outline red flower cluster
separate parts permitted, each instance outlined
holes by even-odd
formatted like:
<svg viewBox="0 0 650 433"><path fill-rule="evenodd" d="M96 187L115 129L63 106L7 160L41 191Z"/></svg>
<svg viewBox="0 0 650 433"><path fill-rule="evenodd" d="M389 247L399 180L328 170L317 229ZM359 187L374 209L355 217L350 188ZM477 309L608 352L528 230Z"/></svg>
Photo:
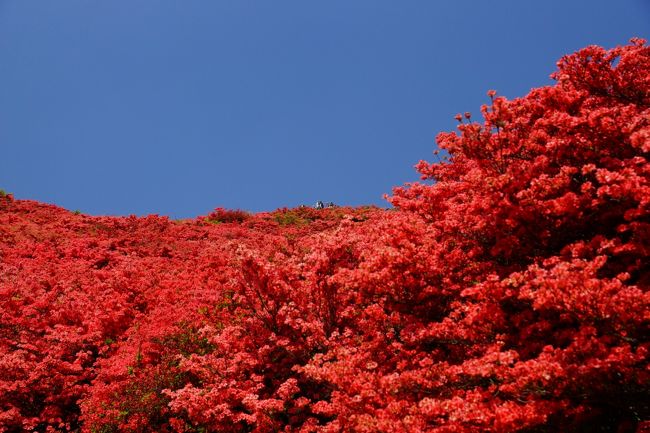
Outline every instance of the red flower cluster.
<svg viewBox="0 0 650 433"><path fill-rule="evenodd" d="M556 83L511 101L490 92L491 104L483 107L483 123L471 122L469 114L459 117L459 132L439 134L438 142L448 155L441 163L417 165L424 181L394 190L393 211L374 208L285 209L255 215L221 209L194 221L174 221L158 216L117 218L79 215L51 206L0 196L0 432L367 432L501 432L566 431L641 432L650 430L650 49L639 39L610 51L591 46L559 61Z"/></svg>

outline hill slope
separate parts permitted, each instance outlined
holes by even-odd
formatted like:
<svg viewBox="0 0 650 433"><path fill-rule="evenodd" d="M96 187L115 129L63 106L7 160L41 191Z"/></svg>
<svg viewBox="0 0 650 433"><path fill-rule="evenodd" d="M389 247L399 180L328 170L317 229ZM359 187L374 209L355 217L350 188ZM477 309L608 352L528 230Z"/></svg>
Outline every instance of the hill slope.
<svg viewBox="0 0 650 433"><path fill-rule="evenodd" d="M650 255L650 49L638 39L630 45L609 50L591 46L559 61L555 85L534 90L525 97L509 101L490 92L491 104L484 107L481 124L459 115L459 132L439 134L438 143L449 155L437 164L419 163L424 182L397 188L391 200L397 210L369 208L289 209L255 215L220 209L197 220L173 221L163 217L92 217L37 203L0 197L0 431L171 432L508 432L513 431L630 432L650 429Z"/></svg>

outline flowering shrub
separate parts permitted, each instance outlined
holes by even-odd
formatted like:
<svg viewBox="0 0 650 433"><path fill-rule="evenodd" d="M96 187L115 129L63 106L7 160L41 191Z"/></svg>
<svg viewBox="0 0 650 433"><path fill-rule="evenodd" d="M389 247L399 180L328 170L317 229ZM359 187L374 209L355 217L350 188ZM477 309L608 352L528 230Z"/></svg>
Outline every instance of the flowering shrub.
<svg viewBox="0 0 650 433"><path fill-rule="evenodd" d="M207 222L218 223L241 223L248 219L250 215L246 212L241 210L229 210L222 208L217 208L212 212L205 218Z"/></svg>
<svg viewBox="0 0 650 433"><path fill-rule="evenodd" d="M80 432L543 432L640 432L650 430L650 268L650 49L639 39L610 51L592 46L559 60L555 85L532 90L526 97L509 101L489 91L491 103L482 108L483 122L472 122L469 114L459 117L458 132L439 134L438 143L448 156L442 162L417 165L424 181L397 188L390 199L396 210L372 208L285 209L253 215L220 209L194 221L171 221L161 216L114 218L79 215L51 206L0 196L0 432L43 431Z"/></svg>

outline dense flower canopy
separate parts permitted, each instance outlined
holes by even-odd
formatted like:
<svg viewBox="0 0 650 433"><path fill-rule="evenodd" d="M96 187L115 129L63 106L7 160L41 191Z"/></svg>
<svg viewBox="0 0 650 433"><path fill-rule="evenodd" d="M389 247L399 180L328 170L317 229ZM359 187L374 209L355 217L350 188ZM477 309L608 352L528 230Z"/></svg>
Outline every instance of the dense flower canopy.
<svg viewBox="0 0 650 433"><path fill-rule="evenodd" d="M619 432L650 431L650 48L636 38L630 45L609 50L592 46L559 60L554 85L535 89L523 98L508 100L491 91L480 123L460 114L458 132L441 133L437 140L444 156L437 162L417 165L424 180L395 190L390 200L396 209L361 208L287 209L254 215L221 209L195 220L172 221L164 217L93 217L38 203L0 196L0 432L345 432Z"/></svg>

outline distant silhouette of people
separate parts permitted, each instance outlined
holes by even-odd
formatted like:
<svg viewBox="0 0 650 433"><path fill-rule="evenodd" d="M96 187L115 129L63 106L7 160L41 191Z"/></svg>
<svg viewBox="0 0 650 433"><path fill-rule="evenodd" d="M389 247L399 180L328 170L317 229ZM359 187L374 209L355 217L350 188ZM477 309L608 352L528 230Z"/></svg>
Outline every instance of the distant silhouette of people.
<svg viewBox="0 0 650 433"><path fill-rule="evenodd" d="M331 201L326 204L323 201L319 200L318 200L314 206L314 209L316 209L333 208L337 206L332 202Z"/></svg>

